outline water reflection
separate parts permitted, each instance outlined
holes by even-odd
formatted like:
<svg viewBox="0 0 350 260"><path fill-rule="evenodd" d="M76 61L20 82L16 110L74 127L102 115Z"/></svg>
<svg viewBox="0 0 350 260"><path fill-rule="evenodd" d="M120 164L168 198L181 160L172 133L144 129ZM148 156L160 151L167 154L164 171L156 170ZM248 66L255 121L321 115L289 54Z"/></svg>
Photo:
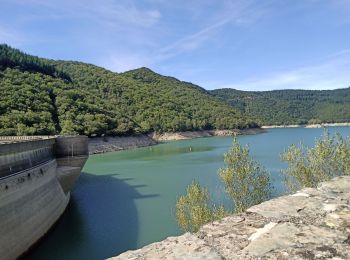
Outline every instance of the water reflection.
<svg viewBox="0 0 350 260"><path fill-rule="evenodd" d="M38 243L24 259L97 259L106 258L120 253L127 250L136 248L137 244L139 224L138 213L134 201L136 199L144 199L157 197L159 195L151 194L142 195L134 187L125 183L132 178L117 179L118 174L114 173L98 176L86 173L83 173L80 178L67 209L62 217L44 239ZM147 185L137 185L141 187Z"/></svg>

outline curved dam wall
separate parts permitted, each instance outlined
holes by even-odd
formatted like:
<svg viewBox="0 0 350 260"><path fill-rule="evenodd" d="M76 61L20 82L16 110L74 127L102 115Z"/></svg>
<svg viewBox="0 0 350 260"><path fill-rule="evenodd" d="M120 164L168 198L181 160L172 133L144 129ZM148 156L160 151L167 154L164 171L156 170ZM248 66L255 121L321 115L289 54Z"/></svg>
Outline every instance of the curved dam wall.
<svg viewBox="0 0 350 260"><path fill-rule="evenodd" d="M63 213L69 201L70 192L82 169L88 157L88 142L86 136L73 136L71 137L0 137L0 144L0 253L1 259L15 259L25 252L47 232Z"/></svg>

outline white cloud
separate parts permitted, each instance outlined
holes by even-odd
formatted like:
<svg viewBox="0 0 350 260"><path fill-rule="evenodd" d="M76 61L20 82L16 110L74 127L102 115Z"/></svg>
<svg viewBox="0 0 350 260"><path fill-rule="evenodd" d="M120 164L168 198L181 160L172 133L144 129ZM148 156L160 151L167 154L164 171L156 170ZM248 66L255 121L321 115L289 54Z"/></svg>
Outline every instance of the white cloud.
<svg viewBox="0 0 350 260"><path fill-rule="evenodd" d="M350 86L350 50L344 50L328 56L318 64L311 65L263 76L259 78L255 78L228 84L223 84L216 88L229 88L249 90L261 90L288 89L320 89L318 90L329 89L344 88Z"/></svg>
<svg viewBox="0 0 350 260"><path fill-rule="evenodd" d="M265 12L266 6L269 4L261 5L257 4L252 1L224 1L223 9L216 14L217 19L211 24L194 33L185 36L179 39L173 43L160 49L157 54L156 59L160 60L164 60L171 57L178 55L186 51L191 51L196 49L206 42L208 40L215 35L215 33L225 26L231 24L238 26L246 25L252 23L261 17Z"/></svg>

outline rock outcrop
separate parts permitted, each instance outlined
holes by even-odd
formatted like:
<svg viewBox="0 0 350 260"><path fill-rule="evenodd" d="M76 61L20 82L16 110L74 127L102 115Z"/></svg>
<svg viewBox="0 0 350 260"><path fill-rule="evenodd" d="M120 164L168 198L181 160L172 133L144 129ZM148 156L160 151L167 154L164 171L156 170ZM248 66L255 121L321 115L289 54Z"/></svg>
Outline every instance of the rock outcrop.
<svg viewBox="0 0 350 260"><path fill-rule="evenodd" d="M192 234L188 233L177 237L170 237L163 241L152 244L138 250L126 252L111 259L240 259L350 259L350 176L343 176L321 184L317 189L307 188L300 191L295 194L280 197L249 208L245 213L230 216L218 221L203 226L198 233Z"/></svg>

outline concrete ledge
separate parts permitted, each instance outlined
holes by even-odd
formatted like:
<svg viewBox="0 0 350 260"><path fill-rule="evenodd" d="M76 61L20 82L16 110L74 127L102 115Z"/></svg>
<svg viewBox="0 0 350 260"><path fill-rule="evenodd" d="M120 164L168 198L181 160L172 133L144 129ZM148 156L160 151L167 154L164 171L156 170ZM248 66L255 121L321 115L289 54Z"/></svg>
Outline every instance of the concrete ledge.
<svg viewBox="0 0 350 260"><path fill-rule="evenodd" d="M169 238L163 241L152 244L138 250L126 252L112 259L350 259L350 176L343 176L321 184L317 189L306 188L292 195L283 196L252 207L244 213L230 216L218 221L203 226L198 233L193 234L187 233L178 237Z"/></svg>

